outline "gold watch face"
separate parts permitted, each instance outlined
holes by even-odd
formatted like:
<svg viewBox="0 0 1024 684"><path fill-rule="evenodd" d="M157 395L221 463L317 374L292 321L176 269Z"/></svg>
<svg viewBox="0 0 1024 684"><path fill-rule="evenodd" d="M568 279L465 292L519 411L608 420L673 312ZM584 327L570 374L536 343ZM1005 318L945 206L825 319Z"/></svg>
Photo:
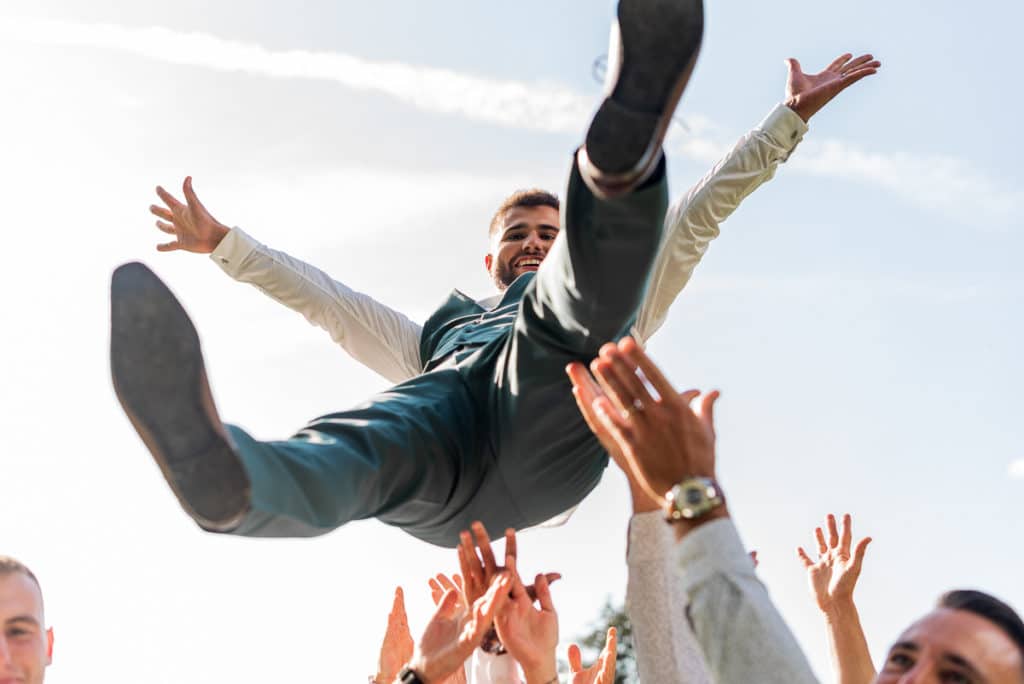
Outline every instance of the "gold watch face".
<svg viewBox="0 0 1024 684"><path fill-rule="evenodd" d="M669 493L668 497L671 503L670 517L677 520L682 519L691 520L700 517L719 505L722 501L720 494L714 481L706 478L694 478L675 485Z"/></svg>

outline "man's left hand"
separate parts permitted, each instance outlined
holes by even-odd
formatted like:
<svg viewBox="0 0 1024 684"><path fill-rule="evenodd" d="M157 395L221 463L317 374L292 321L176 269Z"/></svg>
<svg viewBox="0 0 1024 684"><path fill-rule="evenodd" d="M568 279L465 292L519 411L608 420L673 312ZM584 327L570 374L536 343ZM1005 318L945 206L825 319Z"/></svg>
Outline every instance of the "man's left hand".
<svg viewBox="0 0 1024 684"><path fill-rule="evenodd" d="M823 71L816 74L807 74L803 72L800 64L794 57L786 60L789 71L787 82L785 103L806 122L829 102L845 89L860 80L877 72L881 65L870 53L854 58L852 54L847 53L840 56Z"/></svg>

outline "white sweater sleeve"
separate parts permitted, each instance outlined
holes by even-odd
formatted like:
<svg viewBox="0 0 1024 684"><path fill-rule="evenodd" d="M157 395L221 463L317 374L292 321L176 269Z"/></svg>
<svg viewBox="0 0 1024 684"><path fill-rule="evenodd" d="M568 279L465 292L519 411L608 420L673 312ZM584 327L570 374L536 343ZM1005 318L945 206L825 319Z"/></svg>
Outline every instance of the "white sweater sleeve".
<svg viewBox="0 0 1024 684"><path fill-rule="evenodd" d="M730 518L710 521L690 533L675 547L677 577L689 601L689 613L694 631L714 680L717 684L816 684L816 679L803 652L754 571L754 567Z"/></svg>
<svg viewBox="0 0 1024 684"><path fill-rule="evenodd" d="M699 646L687 620L685 594L673 571L675 539L671 528L665 521L662 511L634 514L629 525L627 556L628 575L626 599L626 611L633 630L639 678L642 683L713 684Z"/></svg>
<svg viewBox="0 0 1024 684"><path fill-rule="evenodd" d="M744 198L773 176L779 163L786 161L807 130L807 124L788 106L777 105L758 127L741 138L731 151L721 160L667 212L661 243L652 270L651 279L639 312L634 332L640 342L648 340L663 324L670 306L687 283L711 241L719 235L719 225L732 214Z"/></svg>
<svg viewBox="0 0 1024 684"><path fill-rule="evenodd" d="M278 302L300 313L311 323L322 328L356 360L393 382L401 382L417 375L422 371L419 352L419 341L422 328L404 315L331 278L321 270L279 251L273 250L256 241L239 228L233 228L210 256L221 269L235 280L252 284Z"/></svg>

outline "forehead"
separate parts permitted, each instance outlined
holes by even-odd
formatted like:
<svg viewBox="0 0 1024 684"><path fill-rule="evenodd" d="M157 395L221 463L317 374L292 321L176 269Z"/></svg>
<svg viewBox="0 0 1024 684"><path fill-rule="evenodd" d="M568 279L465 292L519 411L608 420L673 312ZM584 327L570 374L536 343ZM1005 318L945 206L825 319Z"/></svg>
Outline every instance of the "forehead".
<svg viewBox="0 0 1024 684"><path fill-rule="evenodd" d="M517 206L507 210L501 223L503 230L512 226L524 224L529 225L547 225L560 228L560 215L557 209L547 206L533 206L529 207Z"/></svg>
<svg viewBox="0 0 1024 684"><path fill-rule="evenodd" d="M930 613L907 629L899 638L898 642L910 642L938 653L942 652L955 653L963 657L994 681L1017 681L1022 667L1021 656L1012 640L998 627L987 619L966 611L940 608Z"/></svg>
<svg viewBox="0 0 1024 684"><path fill-rule="evenodd" d="M42 624L43 620L42 599L38 586L29 577L19 572L0 576L0 624L7 622L11 618L28 615L34 617Z"/></svg>

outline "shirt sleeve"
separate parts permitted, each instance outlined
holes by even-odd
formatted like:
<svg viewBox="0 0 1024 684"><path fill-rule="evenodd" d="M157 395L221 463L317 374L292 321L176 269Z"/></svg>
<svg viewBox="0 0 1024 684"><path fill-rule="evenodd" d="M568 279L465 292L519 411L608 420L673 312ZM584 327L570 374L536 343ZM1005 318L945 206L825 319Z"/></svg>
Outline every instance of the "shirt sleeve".
<svg viewBox="0 0 1024 684"><path fill-rule="evenodd" d="M422 328L404 315L334 280L322 271L302 261L263 245L238 228L232 228L210 256L223 271L235 280L252 284L276 301L303 315L309 322L323 329L356 360L393 382L401 382L419 374L422 369L419 353L419 340Z"/></svg>
<svg viewBox="0 0 1024 684"><path fill-rule="evenodd" d="M523 682L517 662L509 654L497 655L487 653L477 647L469 661L470 673L467 684L522 684Z"/></svg>
<svg viewBox="0 0 1024 684"><path fill-rule="evenodd" d="M687 283L711 241L719 235L719 225L733 213L743 199L772 177L780 163L786 161L808 129L806 123L787 106L780 104L775 107L759 126L741 138L731 151L721 160L667 212L662 239L652 270L651 280L640 308L634 333L642 343L650 338L663 324L670 306Z"/></svg>
<svg viewBox="0 0 1024 684"><path fill-rule="evenodd" d="M804 654L755 573L754 567L730 518L706 523L688 534L675 548L676 569L682 588L689 600L689 614L693 629L715 682L723 684L745 684L749 682L788 684L811 684L817 681Z"/></svg>
<svg viewBox="0 0 1024 684"><path fill-rule="evenodd" d="M697 642L686 618L686 598L672 571L672 553L675 543L673 532L660 510L635 515L630 519L627 552L628 575L626 599L626 612L633 630L639 678L643 682L677 682L681 684L713 684Z"/></svg>

